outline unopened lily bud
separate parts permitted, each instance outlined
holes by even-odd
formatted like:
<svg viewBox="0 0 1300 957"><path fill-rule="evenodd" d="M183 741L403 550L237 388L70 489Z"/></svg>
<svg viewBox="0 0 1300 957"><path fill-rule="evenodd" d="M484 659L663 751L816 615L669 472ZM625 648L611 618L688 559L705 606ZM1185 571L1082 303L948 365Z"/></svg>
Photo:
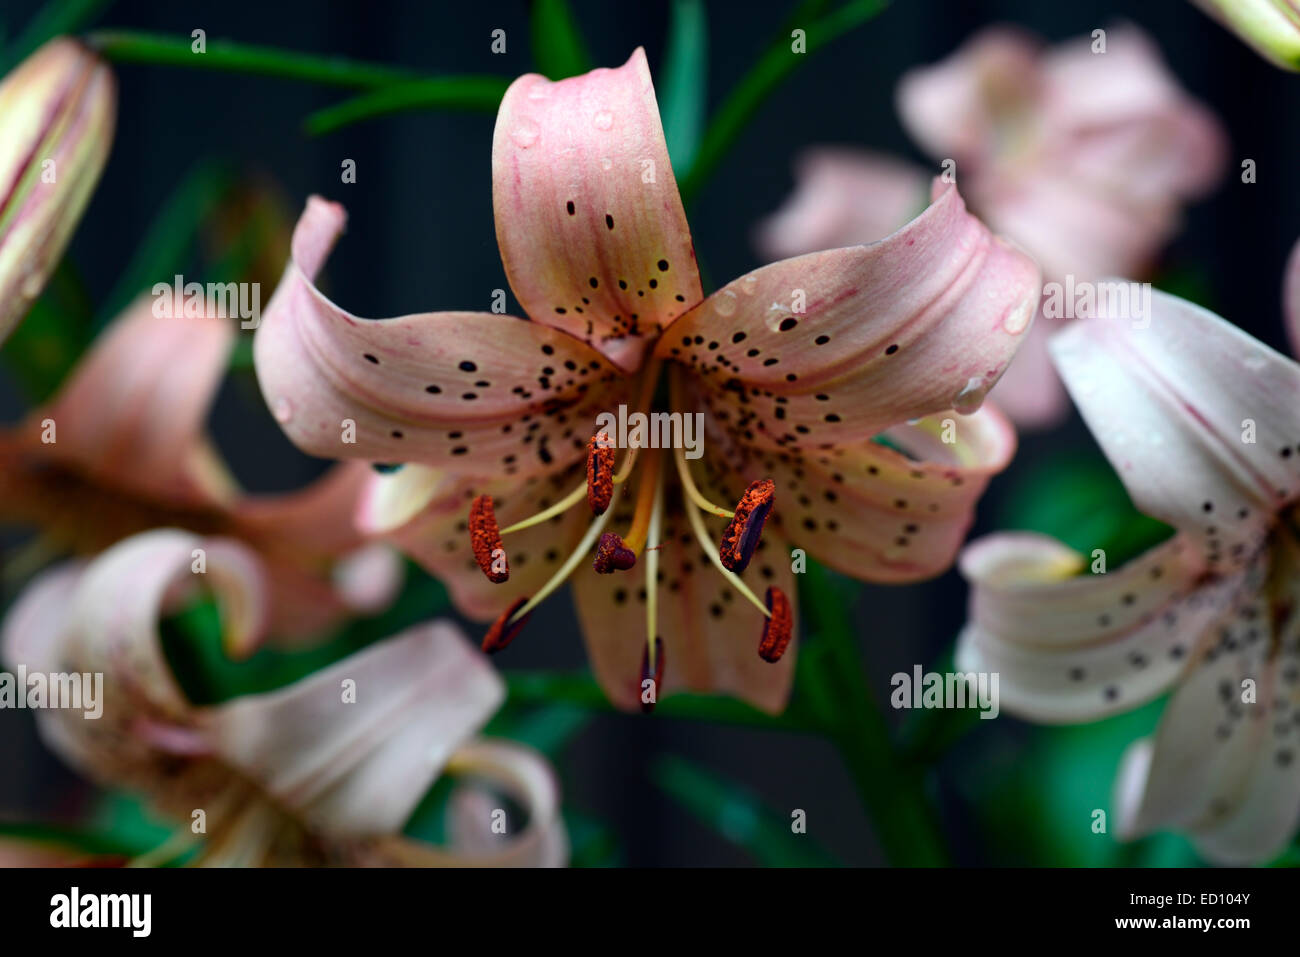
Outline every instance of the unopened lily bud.
<svg viewBox="0 0 1300 957"><path fill-rule="evenodd" d="M1192 0L1196 5L1221 22L1264 57L1276 65L1291 71L1300 71L1300 0Z"/></svg>
<svg viewBox="0 0 1300 957"><path fill-rule="evenodd" d="M45 44L0 81L0 341L4 340L33 304L63 252L99 178L112 141L116 111L116 84L108 66L83 44L68 38L57 38Z"/></svg>

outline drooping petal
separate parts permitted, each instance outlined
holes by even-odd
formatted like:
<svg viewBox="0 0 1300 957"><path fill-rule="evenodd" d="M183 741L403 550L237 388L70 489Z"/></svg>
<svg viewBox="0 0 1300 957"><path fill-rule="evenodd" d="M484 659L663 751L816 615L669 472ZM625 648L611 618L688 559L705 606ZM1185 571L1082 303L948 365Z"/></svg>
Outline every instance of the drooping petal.
<svg viewBox="0 0 1300 957"><path fill-rule="evenodd" d="M66 246L95 187L112 143L116 112L116 84L107 65L79 41L58 36L41 47L0 82L0 343L35 301Z"/></svg>
<svg viewBox="0 0 1300 957"><path fill-rule="evenodd" d="M592 344L629 372L638 368L644 348L663 327L700 300L702 293L690 234L670 163L645 53L639 47L624 65L554 82L534 73L520 77L510 86L499 109L493 147L493 200L498 240L509 283L526 312L536 321L558 327Z"/></svg>
<svg viewBox="0 0 1300 957"><path fill-rule="evenodd" d="M1294 0L1191 0L1198 6L1225 25L1266 59L1278 66L1291 71L1300 70L1300 12Z"/></svg>
<svg viewBox="0 0 1300 957"><path fill-rule="evenodd" d="M311 283L344 225L343 208L312 196L295 230L292 259L279 288L266 308L254 342L255 361L263 395L288 437L303 450L323 457L434 464L461 473L525 475L549 471L583 455L589 436L587 428L599 412L621 401L624 382L613 364L585 343L549 326L494 313L428 313L381 320L362 320L337 307Z"/></svg>
<svg viewBox="0 0 1300 957"><path fill-rule="evenodd" d="M1100 317L1076 321L1052 341L1053 357L1078 408L1139 509L1178 528L1198 541L1216 567L1238 566L1254 555L1278 507L1300 495L1300 367L1206 310L1167 294L1153 293L1149 320L1111 317L1103 302Z"/></svg>
<svg viewBox="0 0 1300 957"><path fill-rule="evenodd" d="M395 545L445 584L458 611L474 620L491 621L518 597L530 596L559 569L593 517L584 502L540 524L507 535L503 542L509 566L509 579L500 585L489 581L472 554L468 520L469 505L478 495L492 495L499 525L503 528L552 506L583 482L585 463L576 462L563 472L521 480L461 478L430 469L417 473L411 465L394 474L373 476L359 512L359 527Z"/></svg>
<svg viewBox="0 0 1300 957"><path fill-rule="evenodd" d="M781 711L790 695L796 651L793 642L778 663L768 663L757 654L765 617L727 583L698 544L684 513L670 505L664 521L657 593L657 632L663 643L665 669L656 699L681 691L733 695L770 714ZM574 600L595 674L610 701L620 709L635 710L642 706L642 658L647 645L645 556L632 570L601 576L586 563L574 575ZM741 578L761 600L768 586L778 586L793 603L797 597L787 540L769 524L753 560ZM626 498L614 507L613 527L626 526L632 515ZM721 536L723 520L710 517L705 522L715 543ZM705 482L700 487L720 497L717 487Z"/></svg>
<svg viewBox="0 0 1300 957"><path fill-rule="evenodd" d="M338 836L392 833L400 828L456 748L489 718L504 698L504 686L486 661L450 623L420 625L276 692L239 698L207 711L202 722L217 754L257 783L314 830Z"/></svg>
<svg viewBox="0 0 1300 957"><path fill-rule="evenodd" d="M1009 712L1039 722L1065 723L1091 720L1130 709L1163 692L1178 678L1213 628L1259 584L1259 568L1221 577L1207 576L1205 562L1194 543L1179 535L1118 568L1093 573L1094 556L1081 555L1048 537L1032 533L1002 533L976 541L962 554L961 571L973 586L968 623L959 639L957 669L1000 674L1002 706Z"/></svg>
<svg viewBox="0 0 1300 957"><path fill-rule="evenodd" d="M973 412L1008 364L1034 314L1039 294L1039 275L1034 261L994 236L968 212L955 188L936 181L934 202L920 217L879 243L801 256L763 267L727 285L673 324L659 343L657 354L687 367L702 382L714 413L747 443L770 450L803 450L867 439L900 422L952 408Z"/></svg>
<svg viewBox="0 0 1300 957"><path fill-rule="evenodd" d="M857 579L878 582L918 581L943 572L951 564L974 517L975 505L991 477L1008 464L1016 446L1012 426L990 405L973 415L943 414L896 427L883 434L886 442L862 441L798 455L782 452L719 452L733 473L727 481L734 495L752 477L770 476L777 485L775 516L785 537L824 563ZM710 448L720 450L726 440L720 435Z"/></svg>
<svg viewBox="0 0 1300 957"><path fill-rule="evenodd" d="M221 504L232 497L234 484L207 444L205 422L224 372L235 332L227 320L186 316L173 308L171 317L155 314L154 305L175 306L171 301L140 298L100 336L49 405L31 416L24 427L40 440L46 457L79 470L85 476L123 491L154 498L162 505L188 507Z"/></svg>
<svg viewBox="0 0 1300 957"><path fill-rule="evenodd" d="M1119 835L1132 838L1167 828L1188 833L1203 855L1217 863L1240 866L1267 862L1286 847L1300 823L1300 643L1293 618L1285 633L1274 635L1267 602L1257 598L1226 626L1169 702L1154 737L1136 742L1125 755L1116 788Z"/></svg>
<svg viewBox="0 0 1300 957"><path fill-rule="evenodd" d="M929 175L918 167L883 155L844 149L818 148L801 155L796 164L796 189L780 209L762 222L757 231L757 246L771 260L822 250L873 242L883 238L916 217L926 204Z"/></svg>

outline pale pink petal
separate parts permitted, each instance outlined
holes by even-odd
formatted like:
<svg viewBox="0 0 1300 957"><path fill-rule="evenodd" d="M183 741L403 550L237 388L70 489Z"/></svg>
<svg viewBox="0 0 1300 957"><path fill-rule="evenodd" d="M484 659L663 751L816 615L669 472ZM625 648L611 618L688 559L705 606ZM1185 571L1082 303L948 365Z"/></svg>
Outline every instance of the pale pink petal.
<svg viewBox="0 0 1300 957"><path fill-rule="evenodd" d="M1052 341L1053 356L1075 403L1139 509L1178 528L1200 543L1214 567L1237 567L1257 549L1279 506L1300 496L1300 367L1206 310L1164 293L1153 293L1150 318L1094 318L1075 321Z"/></svg>
<svg viewBox="0 0 1300 957"><path fill-rule="evenodd" d="M1257 569L1207 580L1204 563L1195 545L1180 535L1116 569L1096 564L1104 555L1079 554L1048 537L1030 533L1002 533L976 541L962 554L961 570L972 586L969 621L959 640L957 670L1000 674L1001 705L1010 713L1039 722L1064 723L1087 721L1133 708L1166 690L1182 673L1206 635L1258 581Z"/></svg>
<svg viewBox="0 0 1300 957"><path fill-rule="evenodd" d="M486 661L450 623L429 623L371 647L279 691L237 699L207 711L204 722L216 752L312 827L340 837L398 831L455 749L490 717L504 698L503 685Z"/></svg>
<svg viewBox="0 0 1300 957"><path fill-rule="evenodd" d="M404 571L400 556L390 547L382 543L374 543L359 548L343 557L334 567L333 580L338 593L348 607L363 614L375 614L388 607L401 589Z"/></svg>
<svg viewBox="0 0 1300 957"><path fill-rule="evenodd" d="M1287 262L1284 277L1283 295L1284 313L1288 337L1293 353L1300 353L1300 241L1293 247Z"/></svg>
<svg viewBox="0 0 1300 957"><path fill-rule="evenodd" d="M759 224L756 240L760 252L771 260L790 257L815 251L872 242L882 239L917 216L926 204L929 175L915 166L883 155L846 149L816 148L799 157L796 167L796 189L781 208Z"/></svg>
<svg viewBox="0 0 1300 957"><path fill-rule="evenodd" d="M531 73L513 82L500 105L493 143L493 197L498 241L509 282L525 311L536 321L558 327L592 344L628 371L638 368L645 345L672 319L699 301L702 293L690 234L667 152L645 51L638 48L624 65L556 82Z"/></svg>
<svg viewBox="0 0 1300 957"><path fill-rule="evenodd" d="M994 236L967 211L956 188L936 181L933 205L905 227L876 244L810 254L763 267L727 285L673 324L658 345L658 355L684 365L704 383L714 413L749 444L776 451L794 451L870 438L894 424L952 408L973 412L1009 363L1033 317L1039 294L1039 273L1034 261Z"/></svg>
<svg viewBox="0 0 1300 957"><path fill-rule="evenodd" d="M549 326L495 313L430 313L379 320L362 320L333 305L311 282L343 227L345 215L341 207L313 196L295 230L292 259L255 335L254 356L264 398L289 438L306 452L328 458L356 458L388 463L421 462L460 472L519 475L549 471L583 456L589 436L587 426L601 410L620 401L625 382L612 364L587 344Z"/></svg>

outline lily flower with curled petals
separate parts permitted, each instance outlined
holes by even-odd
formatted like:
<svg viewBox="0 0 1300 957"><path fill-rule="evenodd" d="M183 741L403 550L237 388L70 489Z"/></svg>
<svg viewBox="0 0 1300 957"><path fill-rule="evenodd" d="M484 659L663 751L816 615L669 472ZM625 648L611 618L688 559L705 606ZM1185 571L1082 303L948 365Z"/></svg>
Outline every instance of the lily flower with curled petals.
<svg viewBox="0 0 1300 957"><path fill-rule="evenodd" d="M116 114L116 86L108 66L82 43L62 36L46 43L0 81L0 343L32 306L65 248L97 182L111 146Z"/></svg>
<svg viewBox="0 0 1300 957"><path fill-rule="evenodd" d="M1016 241L1040 262L1045 282L1092 281L1107 275L1141 276L1178 226L1180 206L1211 188L1224 169L1225 137L1216 119L1178 87L1151 40L1137 27L1126 25L1107 30L1105 53L1093 53L1091 39L1081 38L1047 50L1033 37L1003 26L986 29L941 63L905 74L897 89L898 110L906 128L926 152L940 161L955 161L955 173L972 208L995 231ZM912 165L868 153L821 149L804 156L797 171L798 188L786 205L759 227L758 244L770 256L785 256L880 238L902 225L919 205L928 174ZM1058 324L1037 322L994 396L1000 407L1024 426L1047 426L1063 418L1069 405L1048 357L1047 338Z"/></svg>
<svg viewBox="0 0 1300 957"><path fill-rule="evenodd" d="M13 576L65 550L90 555L129 535L159 526L181 526L199 533L238 538L260 552L273 590L273 636L289 640L314 637L351 614L383 609L400 586L400 562L386 547L367 544L345 516L362 492L370 470L359 464L339 467L296 493L251 496L240 491L212 447L204 424L223 376L235 333L231 324L220 319L186 317L176 308L171 319L154 315L155 302L143 297L103 332L52 400L17 425L0 430L0 523L39 528L40 536L24 556L7 564L6 573Z"/></svg>
<svg viewBox="0 0 1300 957"><path fill-rule="evenodd" d="M293 442L312 454L411 464L375 479L360 514L362 527L397 543L445 581L464 613L494 622L484 646L497 650L516 638L532 609L571 576L581 624L598 679L619 708L646 706L646 681L661 695L679 689L732 693L769 712L783 709L791 685L795 615L791 547L794 543L848 575L879 581L910 581L936 574L949 565L988 477L1008 462L1015 438L999 414L976 410L1023 337L1040 293L1036 266L968 214L955 188L937 186L931 207L885 242L806 256L761 268L704 297L644 53L639 48L624 66L555 82L533 74L516 79L501 104L492 151L496 229L507 277L530 319L479 313L434 313L371 321L358 319L327 299L312 282L344 224L342 208L312 197L297 227L289 267L256 332L255 360L265 398ZM689 460L680 444L615 440L601 423L631 413L694 416L704 420L703 459Z"/></svg>
<svg viewBox="0 0 1300 957"><path fill-rule="evenodd" d="M1235 33L1263 57L1278 66L1291 71L1300 70L1300 3L1295 0L1191 0L1194 4Z"/></svg>
<svg viewBox="0 0 1300 957"><path fill-rule="evenodd" d="M197 862L208 865L364 864L502 864L557 865L568 856L555 779L540 756L515 744L472 738L505 698L503 684L483 656L449 623L421 624L279 690L200 708L186 699L163 654L159 622L198 591L209 590L220 604L230 647L246 651L258 645L268 620L268 592L258 556L242 544L164 528L123 540L86 565L66 564L43 574L24 591L4 621L0 650L9 669L24 665L30 673L102 673L101 716L92 720L76 709L44 709L36 715L41 738L69 764L101 785L141 791L163 815L182 823L175 840L152 853L161 863L203 839ZM488 845L483 838L492 821L459 817L470 849L433 847L401 836L399 831L433 781L445 770L498 784L526 809L529 823L518 833ZM206 573L192 572L194 549L206 552ZM197 810L203 810L204 839L190 831Z"/></svg>
<svg viewBox="0 0 1300 957"><path fill-rule="evenodd" d="M1187 832L1207 858L1237 864L1266 861L1287 845L1300 820L1300 409L1300 367L1204 309L1156 292L1150 328L1104 317L1080 321L1052 340L1055 361L1081 413L1140 510L1175 527L1175 536L1115 570L1087 575L1085 558L1050 537L1020 533L992 535L967 547L960 568L973 585L969 622L959 641L958 669L1001 673L1001 706L1011 713L1042 722L1082 722L1131 709L1168 690L1173 692L1154 737L1134 744L1124 758L1115 793L1122 834L1136 837L1162 828Z"/></svg>

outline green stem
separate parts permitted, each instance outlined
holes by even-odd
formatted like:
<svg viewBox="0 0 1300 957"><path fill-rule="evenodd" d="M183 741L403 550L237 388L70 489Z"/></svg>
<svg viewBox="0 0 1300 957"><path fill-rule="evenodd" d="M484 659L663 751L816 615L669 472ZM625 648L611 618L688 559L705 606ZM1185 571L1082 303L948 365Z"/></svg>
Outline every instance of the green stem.
<svg viewBox="0 0 1300 957"><path fill-rule="evenodd" d="M308 116L304 123L306 133L320 135L371 117L422 109L450 109L491 113L496 111L509 84L505 78L485 75L463 75L434 78L394 84L320 110Z"/></svg>
<svg viewBox="0 0 1300 957"><path fill-rule="evenodd" d="M680 188L684 201L689 203L714 172L727 152L761 104L800 64L806 57L849 30L866 22L878 14L887 6L888 0L852 0L834 11L808 23L806 29L806 53L793 53L789 30L775 38L759 60L728 95L710 123L700 144L695 163L681 181ZM820 8L821 3L807 3L800 10L814 11Z"/></svg>

